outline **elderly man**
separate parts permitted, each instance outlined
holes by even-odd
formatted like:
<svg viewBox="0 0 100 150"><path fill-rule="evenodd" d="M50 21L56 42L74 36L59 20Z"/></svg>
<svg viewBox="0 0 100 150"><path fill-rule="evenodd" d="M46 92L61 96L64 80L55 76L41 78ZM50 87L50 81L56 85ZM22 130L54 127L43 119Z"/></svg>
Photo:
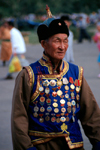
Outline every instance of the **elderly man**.
<svg viewBox="0 0 100 150"><path fill-rule="evenodd" d="M84 150L83 145L83 141L79 125L77 120L80 120L84 130L86 134L93 146L93 150L100 150L100 110L93 95L91 90L83 76L83 69L73 64L63 61L64 56L68 47L68 41L69 31L66 25L63 20L51 17L50 11L51 10L47 9L50 17L39 26L37 31L40 43L43 48L44 48L43 57L39 60L22 69L16 79L15 87L13 95L12 114L12 137L14 150L34 150L35 148L38 150L68 150L72 149L77 150Z"/></svg>

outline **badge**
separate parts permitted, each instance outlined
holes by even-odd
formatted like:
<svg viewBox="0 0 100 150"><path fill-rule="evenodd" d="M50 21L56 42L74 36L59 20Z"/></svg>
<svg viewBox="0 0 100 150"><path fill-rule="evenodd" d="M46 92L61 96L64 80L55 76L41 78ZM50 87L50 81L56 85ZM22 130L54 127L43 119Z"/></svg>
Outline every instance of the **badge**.
<svg viewBox="0 0 100 150"><path fill-rule="evenodd" d="M65 100L63 99L61 99L60 102L61 104L65 104Z"/></svg>
<svg viewBox="0 0 100 150"><path fill-rule="evenodd" d="M72 97L74 97L74 93L72 91L71 96Z"/></svg>
<svg viewBox="0 0 100 150"><path fill-rule="evenodd" d="M74 105L76 104L75 100L72 100L71 104Z"/></svg>
<svg viewBox="0 0 100 150"><path fill-rule="evenodd" d="M39 121L41 123L45 122L44 121L44 118L40 118Z"/></svg>
<svg viewBox="0 0 100 150"><path fill-rule="evenodd" d="M53 107L58 107L58 103L55 102L51 105L53 105Z"/></svg>
<svg viewBox="0 0 100 150"><path fill-rule="evenodd" d="M65 117L61 117L60 120L61 122L65 122L66 120L66 118Z"/></svg>
<svg viewBox="0 0 100 150"><path fill-rule="evenodd" d="M79 99L79 95L77 93L76 98L78 101Z"/></svg>
<svg viewBox="0 0 100 150"><path fill-rule="evenodd" d="M76 88L75 87L74 84L71 84L70 87L72 90Z"/></svg>
<svg viewBox="0 0 100 150"><path fill-rule="evenodd" d="M57 93L58 96L60 96L64 93L60 90L58 90Z"/></svg>
<svg viewBox="0 0 100 150"><path fill-rule="evenodd" d="M46 101L49 106L51 103L51 99L49 97Z"/></svg>
<svg viewBox="0 0 100 150"><path fill-rule="evenodd" d="M67 115L66 119L67 123L69 121L69 117Z"/></svg>
<svg viewBox="0 0 100 150"><path fill-rule="evenodd" d="M68 106L67 111L69 113L71 113L71 106Z"/></svg>
<svg viewBox="0 0 100 150"><path fill-rule="evenodd" d="M51 122L55 122L56 120L55 116L54 118L53 116L51 119Z"/></svg>
<svg viewBox="0 0 100 150"><path fill-rule="evenodd" d="M61 112L66 112L66 109L65 108L61 108Z"/></svg>
<svg viewBox="0 0 100 150"><path fill-rule="evenodd" d="M44 102L39 102L42 107L44 104Z"/></svg>
<svg viewBox="0 0 100 150"><path fill-rule="evenodd" d="M47 95L50 91L50 90L47 86L47 88L45 88L45 92Z"/></svg>
<svg viewBox="0 0 100 150"><path fill-rule="evenodd" d="M70 106L71 106L71 102L67 102L67 105Z"/></svg>
<svg viewBox="0 0 100 150"><path fill-rule="evenodd" d="M56 81L55 80L51 80L50 83L51 86L55 86L56 85Z"/></svg>
<svg viewBox="0 0 100 150"><path fill-rule="evenodd" d="M68 84L70 82L66 79L68 78L63 78L63 84Z"/></svg>
<svg viewBox="0 0 100 150"><path fill-rule="evenodd" d="M34 117L38 117L38 115L36 112L34 113L33 114Z"/></svg>
<svg viewBox="0 0 100 150"><path fill-rule="evenodd" d="M59 111L58 107L57 109L56 107L54 110L55 113L58 113Z"/></svg>
<svg viewBox="0 0 100 150"><path fill-rule="evenodd" d="M39 111L39 107L35 106L34 109L35 112L38 112Z"/></svg>
<svg viewBox="0 0 100 150"><path fill-rule="evenodd" d="M76 92L79 93L80 89L80 87L76 87Z"/></svg>
<svg viewBox="0 0 100 150"><path fill-rule="evenodd" d="M45 101L45 97L41 96L43 97L40 97L40 102L44 102Z"/></svg>
<svg viewBox="0 0 100 150"><path fill-rule="evenodd" d="M41 85L39 88L39 92L42 92L44 89Z"/></svg>
<svg viewBox="0 0 100 150"><path fill-rule="evenodd" d="M58 123L60 123L60 118L57 118L56 121Z"/></svg>
<svg viewBox="0 0 100 150"><path fill-rule="evenodd" d="M52 111L52 109L49 105L49 107L47 107L47 111L50 112Z"/></svg>
<svg viewBox="0 0 100 150"><path fill-rule="evenodd" d="M69 86L67 85L63 88L65 88L65 90L69 90Z"/></svg>
<svg viewBox="0 0 100 150"><path fill-rule="evenodd" d="M47 115L45 118L46 121L49 121L50 119L49 115L48 117Z"/></svg>
<svg viewBox="0 0 100 150"><path fill-rule="evenodd" d="M69 98L69 94L65 94L65 98Z"/></svg>
<svg viewBox="0 0 100 150"><path fill-rule="evenodd" d="M57 85L61 87L63 83L62 82L60 79L58 82L57 80Z"/></svg>
<svg viewBox="0 0 100 150"><path fill-rule="evenodd" d="M44 112L45 110L45 108L44 107L40 107L40 112Z"/></svg>
<svg viewBox="0 0 100 150"><path fill-rule="evenodd" d="M73 113L75 113L76 109L74 106L72 109Z"/></svg>
<svg viewBox="0 0 100 150"><path fill-rule="evenodd" d="M50 81L46 80L44 81L43 82L44 87L45 86L49 86L49 82Z"/></svg>
<svg viewBox="0 0 100 150"><path fill-rule="evenodd" d="M57 96L57 92L53 91L52 94L53 97L56 97Z"/></svg>

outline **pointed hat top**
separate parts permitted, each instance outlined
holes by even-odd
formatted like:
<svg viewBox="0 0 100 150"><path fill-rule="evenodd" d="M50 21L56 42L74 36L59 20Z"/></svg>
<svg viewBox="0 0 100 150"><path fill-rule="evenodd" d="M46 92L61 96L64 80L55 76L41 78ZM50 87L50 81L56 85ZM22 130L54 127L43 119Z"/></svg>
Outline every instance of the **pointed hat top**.
<svg viewBox="0 0 100 150"><path fill-rule="evenodd" d="M52 18L53 17L49 7L48 6L47 4L46 6L47 16L48 18Z"/></svg>

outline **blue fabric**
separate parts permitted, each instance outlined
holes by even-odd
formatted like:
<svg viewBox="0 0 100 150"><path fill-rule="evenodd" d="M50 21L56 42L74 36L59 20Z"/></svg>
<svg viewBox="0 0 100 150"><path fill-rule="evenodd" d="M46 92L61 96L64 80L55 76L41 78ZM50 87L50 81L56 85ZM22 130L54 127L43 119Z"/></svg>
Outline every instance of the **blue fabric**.
<svg viewBox="0 0 100 150"><path fill-rule="evenodd" d="M93 148L93 150L100 150L100 141L98 142L97 142Z"/></svg>
<svg viewBox="0 0 100 150"><path fill-rule="evenodd" d="M40 99L41 95L38 94L35 98L36 99L32 101L29 106L29 131L31 131L31 133L35 131L37 131L37 135L39 130L39 134L41 134L41 137L37 136L30 135L31 140L34 141L34 140L37 141L39 137L40 138L42 137L42 133L51 133L68 134L70 137L72 143L82 142L83 141L80 129L78 122L80 107L76 108L75 114L75 122L72 121L72 118L73 112L72 112L68 114L69 119L68 123L67 121L65 121L65 125L67 125L67 130L63 130L63 133L61 127L63 123L61 122L52 122L51 120L53 112L54 114L54 109L53 105L54 101L52 100L57 99L59 114L61 114L61 108L60 101L61 99L57 94L56 98L52 96L52 91L53 93L52 86L49 85L50 93L51 93L49 97L51 100L50 108L51 106L53 111L49 112L49 116L51 117L49 121L46 121L45 119L47 112L48 105L45 100L43 107L45 108L45 112L41 112L40 110L41 106ZM34 76L35 80L32 92L32 96L33 95L36 89L37 85L37 77L39 74L39 73L45 76L45 75L49 74L49 69L50 63L48 67L45 62L44 65L40 64L39 61L36 62L30 65L34 73ZM74 65L75 64L68 63L69 65L69 67L68 72L66 69L65 71L62 78L66 78L69 80L70 77L72 77L74 81L79 78L79 70L78 66ZM76 96L77 94L76 90L73 91L75 99L71 97L71 93L70 88L71 83L68 83L69 88L68 92L70 100L71 103L73 99L76 101ZM43 84L43 83L46 79L50 82L53 77L49 76L47 79L47 77L43 78L41 83L43 88L45 89L46 88ZM43 123L39 122L39 114L43 113L43 117L44 121L42 122ZM35 113L34 108L37 107L38 107L38 116L36 117L35 118L33 114ZM61 87L61 91L65 94L65 90L64 86L66 85L62 85ZM67 99L66 98L65 108L68 108L67 101ZM44 93L42 96L46 99L45 92ZM58 78L54 78L54 79L56 82L57 83ZM57 88L57 85L53 86ZM43 62L44 61L43 58L42 58ZM78 94L80 95L80 91ZM38 101L37 102L37 103L34 102ZM64 68L64 65L63 66Z"/></svg>
<svg viewBox="0 0 100 150"><path fill-rule="evenodd" d="M31 147L26 150L37 150L36 147Z"/></svg>
<svg viewBox="0 0 100 150"><path fill-rule="evenodd" d="M54 20L56 19L52 17L53 18L49 18L42 23L42 24L46 24L44 25L49 26L50 23Z"/></svg>

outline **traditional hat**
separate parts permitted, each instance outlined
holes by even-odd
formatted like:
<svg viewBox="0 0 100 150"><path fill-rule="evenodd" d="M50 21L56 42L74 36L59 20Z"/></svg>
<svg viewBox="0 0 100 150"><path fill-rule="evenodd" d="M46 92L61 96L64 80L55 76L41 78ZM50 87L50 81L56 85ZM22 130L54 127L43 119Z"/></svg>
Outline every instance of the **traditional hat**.
<svg viewBox="0 0 100 150"><path fill-rule="evenodd" d="M54 35L60 33L64 33L68 35L69 37L69 31L67 26L63 20L59 19L57 19L53 16L52 15L50 10L48 6L46 6L47 16L48 18L41 24L39 26L37 30L38 38L39 38L39 42L41 42L41 40L45 40Z"/></svg>

